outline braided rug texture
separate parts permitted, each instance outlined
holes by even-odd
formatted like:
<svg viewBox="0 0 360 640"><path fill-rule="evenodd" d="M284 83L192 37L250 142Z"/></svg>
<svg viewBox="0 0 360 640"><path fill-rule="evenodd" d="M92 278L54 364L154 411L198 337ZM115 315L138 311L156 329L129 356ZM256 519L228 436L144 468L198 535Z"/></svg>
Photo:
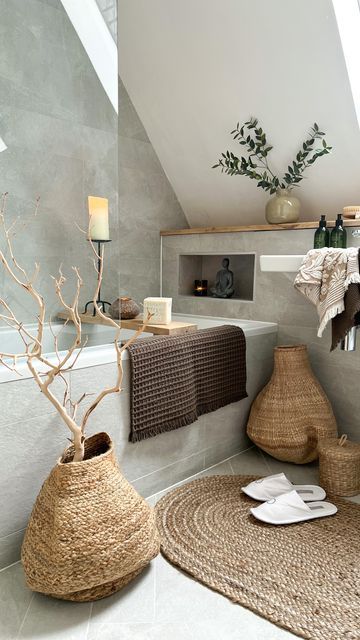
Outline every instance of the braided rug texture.
<svg viewBox="0 0 360 640"><path fill-rule="evenodd" d="M128 347L132 371L131 400L131 430L129 438L132 443L193 423L199 416L247 397L246 388L246 345L244 333L241 328L231 325L224 325L218 327L196 331L180 336L153 337L138 341Z"/></svg>
<svg viewBox="0 0 360 640"><path fill-rule="evenodd" d="M28 586L32 589L62 599L80 601L91 601L106 597L124 586L137 575L159 553L159 540L153 511L146 502L126 480L119 469L111 440L107 434L99 433L85 440L85 459L81 462L72 462L73 448L69 448L58 462L43 485L33 509L22 546L22 561Z"/></svg>
<svg viewBox="0 0 360 640"><path fill-rule="evenodd" d="M267 525L256 520L249 512L249 508L258 504L241 492L241 488L257 477L251 476L216 476L202 478L180 487L164 496L156 506L157 523L161 540L161 551L166 558L201 582L281 627L304 638L314 640L354 640L360 638L360 506L340 499L330 500L338 506L339 512L334 516L283 527Z"/></svg>

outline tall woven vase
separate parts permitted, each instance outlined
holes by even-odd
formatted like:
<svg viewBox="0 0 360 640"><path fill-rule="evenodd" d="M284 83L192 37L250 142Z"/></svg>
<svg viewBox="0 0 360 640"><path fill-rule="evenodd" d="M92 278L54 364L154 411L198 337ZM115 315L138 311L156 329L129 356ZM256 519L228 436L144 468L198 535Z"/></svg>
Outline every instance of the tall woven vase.
<svg viewBox="0 0 360 640"><path fill-rule="evenodd" d="M247 432L251 440L260 448L278 460L304 464L319 458L317 444L320 439L337 436L337 426L330 403L324 391L312 372L305 344L297 346L280 346L274 348L274 371L269 382L256 398L252 406L247 427Z"/></svg>
<svg viewBox="0 0 360 640"><path fill-rule="evenodd" d="M115 455L112 442L106 433L98 433L85 441L85 456L83 462L71 462L74 448L67 449L46 480L36 500L26 532L22 548L22 561L28 586L32 589L61 599L77 601L90 601L103 598L119 590L143 570L146 565L159 553L159 540L153 511L146 502L127 481L121 473Z"/></svg>

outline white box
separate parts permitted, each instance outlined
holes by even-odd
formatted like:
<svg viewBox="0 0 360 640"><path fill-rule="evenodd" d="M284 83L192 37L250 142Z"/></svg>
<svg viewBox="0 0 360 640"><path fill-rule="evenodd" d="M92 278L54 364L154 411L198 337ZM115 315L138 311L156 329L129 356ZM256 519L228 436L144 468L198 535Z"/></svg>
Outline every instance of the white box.
<svg viewBox="0 0 360 640"><path fill-rule="evenodd" d="M172 298L149 297L144 299L143 306L143 316L145 320L148 316L148 313L152 314L151 318L150 323L155 324L163 324L165 325L171 323L172 302Z"/></svg>

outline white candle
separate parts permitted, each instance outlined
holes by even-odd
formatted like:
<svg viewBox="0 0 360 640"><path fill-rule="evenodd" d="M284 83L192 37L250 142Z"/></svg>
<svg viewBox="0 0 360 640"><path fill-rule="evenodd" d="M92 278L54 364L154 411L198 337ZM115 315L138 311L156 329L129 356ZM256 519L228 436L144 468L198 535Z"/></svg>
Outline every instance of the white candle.
<svg viewBox="0 0 360 640"><path fill-rule="evenodd" d="M171 321L172 298L149 297L144 299L143 307L144 319L147 319L149 312L152 316L149 323L156 324L169 324Z"/></svg>
<svg viewBox="0 0 360 640"><path fill-rule="evenodd" d="M100 240L104 241L109 240L109 228L108 205L108 199L102 197L88 196L89 220L89 237L93 240Z"/></svg>

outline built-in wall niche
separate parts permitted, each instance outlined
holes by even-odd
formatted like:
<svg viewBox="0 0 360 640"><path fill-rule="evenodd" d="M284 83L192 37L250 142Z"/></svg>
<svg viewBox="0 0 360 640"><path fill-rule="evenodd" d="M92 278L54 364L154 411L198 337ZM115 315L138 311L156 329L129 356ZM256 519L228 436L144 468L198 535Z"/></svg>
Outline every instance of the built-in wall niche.
<svg viewBox="0 0 360 640"><path fill-rule="evenodd" d="M194 297L194 280L208 280L208 291L207 298L212 297L211 289L215 284L217 272L222 269L222 262L224 258L229 258L229 269L234 273L234 295L230 298L245 301L254 301L255 253L242 253L216 254L212 253L204 254L192 254L188 253L179 255L179 295ZM207 299L198 297L197 299L202 300ZM222 297L217 299L224 300Z"/></svg>

